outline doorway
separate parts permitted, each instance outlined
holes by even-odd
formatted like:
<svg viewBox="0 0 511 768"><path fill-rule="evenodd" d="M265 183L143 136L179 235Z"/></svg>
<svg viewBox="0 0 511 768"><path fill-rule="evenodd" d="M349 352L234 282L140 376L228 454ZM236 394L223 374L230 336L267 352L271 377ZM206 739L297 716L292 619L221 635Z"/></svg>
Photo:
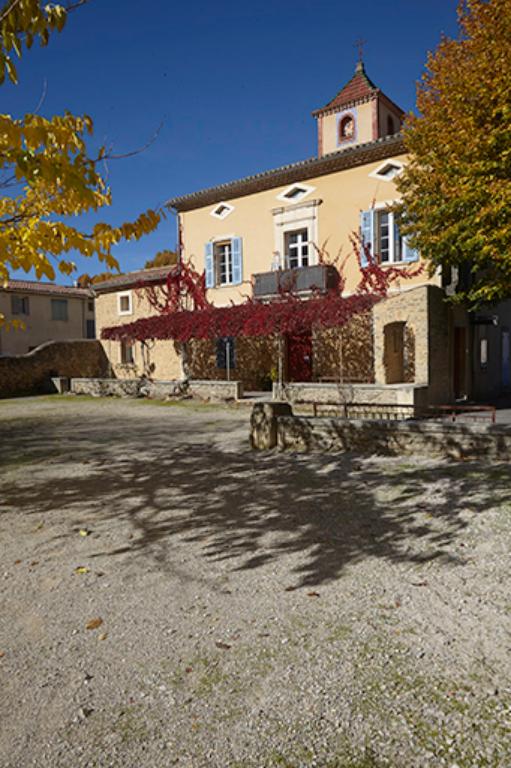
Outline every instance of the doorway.
<svg viewBox="0 0 511 768"><path fill-rule="evenodd" d="M454 327L454 377L453 375L454 394L455 399L460 399L467 396L466 377L466 327Z"/></svg>
<svg viewBox="0 0 511 768"><path fill-rule="evenodd" d="M400 383L404 381L404 342L405 322L395 322L386 325L384 329L384 357L385 379L386 384Z"/></svg>
<svg viewBox="0 0 511 768"><path fill-rule="evenodd" d="M286 336L287 346L287 377L290 382L307 382L312 380L312 356L313 352L312 345L312 332L304 332Z"/></svg>

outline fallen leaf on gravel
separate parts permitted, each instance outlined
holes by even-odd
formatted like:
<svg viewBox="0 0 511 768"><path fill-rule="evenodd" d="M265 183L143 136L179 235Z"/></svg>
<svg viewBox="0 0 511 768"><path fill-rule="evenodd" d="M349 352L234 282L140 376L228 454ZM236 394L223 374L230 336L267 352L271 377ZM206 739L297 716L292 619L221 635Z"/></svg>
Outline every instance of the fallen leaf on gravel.
<svg viewBox="0 0 511 768"><path fill-rule="evenodd" d="M74 571L77 574L85 574L90 572L90 569L87 567L83 566L79 566L75 568Z"/></svg>
<svg viewBox="0 0 511 768"><path fill-rule="evenodd" d="M44 521L40 521L33 530L36 531L37 531L43 528L44 526Z"/></svg>
<svg viewBox="0 0 511 768"><path fill-rule="evenodd" d="M79 530L79 534L81 537L85 537L89 535L90 533L91 532L86 529L81 529Z"/></svg>
<svg viewBox="0 0 511 768"><path fill-rule="evenodd" d="M39 564L39 561L35 560L30 563L31 568L32 567L33 567Z"/></svg>
<svg viewBox="0 0 511 768"><path fill-rule="evenodd" d="M412 587L413 586L420 587L428 586L428 581L426 580L419 582L411 582Z"/></svg>
<svg viewBox="0 0 511 768"><path fill-rule="evenodd" d="M108 633L103 633L98 636L98 640L100 640L102 641L107 639L108 635Z"/></svg>
<svg viewBox="0 0 511 768"><path fill-rule="evenodd" d="M215 644L218 648L225 650L229 650L231 647L232 646L228 644L221 641L216 641Z"/></svg>
<svg viewBox="0 0 511 768"><path fill-rule="evenodd" d="M4 657L5 656L5 652L4 651L0 651L0 658Z"/></svg>
<svg viewBox="0 0 511 768"><path fill-rule="evenodd" d="M191 666L189 666L185 668L185 672L189 674L190 673L194 670L193 669Z"/></svg>
<svg viewBox="0 0 511 768"><path fill-rule="evenodd" d="M15 560L14 563L16 565L18 565L23 561L19 559Z"/></svg>
<svg viewBox="0 0 511 768"><path fill-rule="evenodd" d="M296 589L297 588L293 586L289 586L285 588L284 591L289 592L295 591Z"/></svg>
<svg viewBox="0 0 511 768"><path fill-rule="evenodd" d="M312 597L320 597L320 594L318 592L312 591L307 593L307 596Z"/></svg>
<svg viewBox="0 0 511 768"><path fill-rule="evenodd" d="M86 625L86 630L92 630L96 629L100 626L102 625L103 621L100 617L89 620Z"/></svg>

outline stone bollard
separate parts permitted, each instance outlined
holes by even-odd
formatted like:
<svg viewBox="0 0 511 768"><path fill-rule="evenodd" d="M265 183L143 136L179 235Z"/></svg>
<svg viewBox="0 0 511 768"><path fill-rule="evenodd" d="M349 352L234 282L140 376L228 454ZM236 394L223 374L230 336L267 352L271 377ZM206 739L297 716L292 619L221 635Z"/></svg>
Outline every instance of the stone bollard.
<svg viewBox="0 0 511 768"><path fill-rule="evenodd" d="M286 402L265 402L255 404L252 411L251 419L250 443L252 448L259 450L266 450L271 449L277 446L277 418L280 416L292 416L292 409L290 404Z"/></svg>

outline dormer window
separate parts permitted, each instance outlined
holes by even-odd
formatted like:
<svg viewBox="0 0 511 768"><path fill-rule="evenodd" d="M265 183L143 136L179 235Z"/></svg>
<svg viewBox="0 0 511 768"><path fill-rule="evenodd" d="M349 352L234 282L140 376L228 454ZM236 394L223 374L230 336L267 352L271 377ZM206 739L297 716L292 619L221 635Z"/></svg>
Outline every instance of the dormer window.
<svg viewBox="0 0 511 768"><path fill-rule="evenodd" d="M316 189L308 185L302 184L293 184L278 195L277 194L277 199L281 200L285 202L296 202L302 199Z"/></svg>
<svg viewBox="0 0 511 768"><path fill-rule="evenodd" d="M396 131L393 117L389 115L387 118L387 135L393 135Z"/></svg>
<svg viewBox="0 0 511 768"><path fill-rule="evenodd" d="M220 202L210 213L210 215L216 218L221 219L225 218L234 210L234 206L224 202Z"/></svg>
<svg viewBox="0 0 511 768"><path fill-rule="evenodd" d="M347 142L353 140L355 135L355 123L353 115L349 114L343 117L339 122L339 143Z"/></svg>
<svg viewBox="0 0 511 768"><path fill-rule="evenodd" d="M387 161L379 166L376 170L369 174L370 177L376 178L380 180L389 181L393 180L395 177L401 173L403 169L403 165L396 161Z"/></svg>

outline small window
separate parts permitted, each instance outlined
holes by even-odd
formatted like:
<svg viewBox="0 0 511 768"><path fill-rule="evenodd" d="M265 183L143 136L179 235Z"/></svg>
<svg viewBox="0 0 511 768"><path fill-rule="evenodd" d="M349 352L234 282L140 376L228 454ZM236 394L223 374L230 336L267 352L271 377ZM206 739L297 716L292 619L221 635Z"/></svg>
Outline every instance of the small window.
<svg viewBox="0 0 511 768"><path fill-rule="evenodd" d="M286 232L284 236L285 252L285 257L286 267L291 269L309 266L310 248L307 228L298 230Z"/></svg>
<svg viewBox="0 0 511 768"><path fill-rule="evenodd" d="M94 302L93 300L89 300L87 303L89 313L90 312L94 312Z"/></svg>
<svg viewBox="0 0 511 768"><path fill-rule="evenodd" d="M225 370L230 370L236 368L235 343L235 338L231 337L217 338L216 349L216 367Z"/></svg>
<svg viewBox="0 0 511 768"><path fill-rule="evenodd" d="M486 369L488 364L488 341L485 337L480 340L480 366L482 369Z"/></svg>
<svg viewBox="0 0 511 768"><path fill-rule="evenodd" d="M29 298L15 295L11 296L11 311L13 315L29 315Z"/></svg>
<svg viewBox="0 0 511 768"><path fill-rule="evenodd" d="M393 135L395 132L395 128L394 121L393 117L389 115L387 118L387 135Z"/></svg>
<svg viewBox="0 0 511 768"><path fill-rule="evenodd" d="M132 314L132 296L130 291L128 292L118 294L118 315L127 315Z"/></svg>
<svg viewBox="0 0 511 768"><path fill-rule="evenodd" d="M278 195L277 194L277 199L281 200L285 202L296 202L302 199L316 189L308 185L302 184L293 184Z"/></svg>
<svg viewBox="0 0 511 768"><path fill-rule="evenodd" d="M125 341L121 341L121 364L128 365L134 364L134 347L133 342Z"/></svg>
<svg viewBox="0 0 511 768"><path fill-rule="evenodd" d="M222 202L217 205L209 214L214 217L219 219L223 219L227 217L234 209L234 207L228 203Z"/></svg>
<svg viewBox="0 0 511 768"><path fill-rule="evenodd" d="M339 135L338 137L339 143L342 143L353 140L355 136L355 121L353 115L349 114L344 116L339 122Z"/></svg>
<svg viewBox="0 0 511 768"><path fill-rule="evenodd" d="M369 174L370 177L376 178L381 180L390 181L403 171L403 167L400 163L393 161L389 161L391 162L386 162L379 166L376 170Z"/></svg>
<svg viewBox="0 0 511 768"><path fill-rule="evenodd" d="M232 247L232 241L227 241L214 244L215 274L215 285L229 285L233 283L233 270Z"/></svg>
<svg viewBox="0 0 511 768"><path fill-rule="evenodd" d="M51 314L52 320L57 321L68 321L68 299L51 299Z"/></svg>

